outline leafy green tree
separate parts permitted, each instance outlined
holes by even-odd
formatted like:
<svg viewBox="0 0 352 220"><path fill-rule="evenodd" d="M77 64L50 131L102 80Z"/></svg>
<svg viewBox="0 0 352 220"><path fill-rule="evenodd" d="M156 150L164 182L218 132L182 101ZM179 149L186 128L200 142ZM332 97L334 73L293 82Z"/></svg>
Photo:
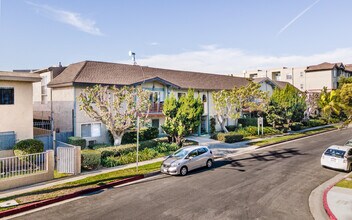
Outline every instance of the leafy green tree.
<svg viewBox="0 0 352 220"><path fill-rule="evenodd" d="M194 91L190 89L185 96L182 96L178 101L173 94L165 100L163 108L163 113L165 116L165 123L162 127L166 134L170 137L172 141L177 143L178 145L182 145L183 140L185 136L193 132L200 124L200 120L202 115L204 111L204 106L200 98L201 97L195 98L194 95Z"/></svg>
<svg viewBox="0 0 352 220"><path fill-rule="evenodd" d="M347 120L345 120L344 124L347 125L352 122L352 83L347 83L343 85L339 92L340 103L340 107L342 107L342 110L347 117Z"/></svg>
<svg viewBox="0 0 352 220"><path fill-rule="evenodd" d="M224 132L228 132L225 126L226 123L229 118L237 122L237 121L242 115L244 109L250 112L257 111L266 111L268 100L268 93L260 90L260 84L255 83L251 81L245 86L239 87L240 88L235 87L231 90L222 90L217 92L213 92L213 97L214 105L216 113L216 117L221 127Z"/></svg>
<svg viewBox="0 0 352 220"><path fill-rule="evenodd" d="M343 107L343 106L340 102L340 97L343 97L339 95L339 90L333 90L329 92L328 92L326 87L324 87L320 95L320 98L318 104L321 110L321 113L322 117L330 123L333 115L339 115ZM345 86L346 89L349 86ZM344 93L347 92L346 90ZM350 84L345 84L348 85Z"/></svg>
<svg viewBox="0 0 352 220"><path fill-rule="evenodd" d="M276 88L273 93L270 99L267 119L268 123L274 127L286 123L290 126L292 122L298 122L304 119L304 112L306 108L305 94L301 92L292 85L287 85L282 89Z"/></svg>
<svg viewBox="0 0 352 220"><path fill-rule="evenodd" d="M338 81L339 86L337 87L340 89L342 88L344 84L351 84L352 82L352 77L347 77L341 76Z"/></svg>

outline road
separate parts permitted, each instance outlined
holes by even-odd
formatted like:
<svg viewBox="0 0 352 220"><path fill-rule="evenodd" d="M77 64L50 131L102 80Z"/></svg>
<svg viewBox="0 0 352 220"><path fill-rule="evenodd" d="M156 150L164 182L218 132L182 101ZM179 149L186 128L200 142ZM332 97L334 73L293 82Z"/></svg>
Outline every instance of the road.
<svg viewBox="0 0 352 220"><path fill-rule="evenodd" d="M313 219L310 213L308 202L310 192L319 185L340 172L331 170L320 167L320 158L322 151L332 144L342 144L352 136L352 131L348 129L324 134L277 145L273 147L250 153L232 158L227 161L217 161L214 168L210 170L204 169L197 170L185 177L177 177L162 175L142 183L112 189L80 199L49 208L20 217L20 219L114 219L230 219Z"/></svg>

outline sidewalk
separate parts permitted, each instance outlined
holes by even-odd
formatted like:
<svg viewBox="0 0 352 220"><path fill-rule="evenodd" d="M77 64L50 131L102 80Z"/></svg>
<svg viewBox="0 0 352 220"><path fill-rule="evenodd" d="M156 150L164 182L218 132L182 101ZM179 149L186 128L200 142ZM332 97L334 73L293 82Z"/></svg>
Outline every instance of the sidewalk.
<svg viewBox="0 0 352 220"><path fill-rule="evenodd" d="M254 145L250 146L249 144L268 139L275 137L287 136L288 135L306 132L308 131L317 130L323 128L334 126L336 124L332 124L330 125L326 125L309 128L298 131L294 131L283 134L272 135L261 138L252 139L234 143L226 143L212 139L211 139L209 135L197 136L190 136L185 139L195 141L199 143L199 145L204 145L209 147L213 152L216 158L217 157L223 157L229 154L242 153L256 148L258 147Z"/></svg>
<svg viewBox="0 0 352 220"><path fill-rule="evenodd" d="M50 187L52 186L83 179L87 177L94 176L100 174L111 172L119 170L131 168L136 167L136 163L132 163L134 164L128 164L115 167L111 168L107 168L99 170L81 173L80 175L63 178L37 184L33 185L26 186L0 192L0 199L15 195L34 191ZM165 159L163 158L156 158L156 159L140 162L139 161L139 166L150 164L157 162L163 161Z"/></svg>
<svg viewBox="0 0 352 220"><path fill-rule="evenodd" d="M344 188L335 186L328 192L327 197L327 199L329 207L332 212L338 220L348 220L352 219L352 189Z"/></svg>

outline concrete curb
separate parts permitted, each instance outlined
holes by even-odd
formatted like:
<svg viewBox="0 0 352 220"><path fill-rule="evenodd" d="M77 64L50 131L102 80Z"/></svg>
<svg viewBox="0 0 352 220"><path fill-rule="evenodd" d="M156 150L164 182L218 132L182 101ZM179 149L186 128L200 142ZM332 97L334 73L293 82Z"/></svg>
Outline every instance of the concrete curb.
<svg viewBox="0 0 352 220"><path fill-rule="evenodd" d="M50 199L45 200L32 203L18 207L13 209L2 211L0 213L0 218L6 217L12 215L18 214L27 211L45 206L49 205L66 200L70 199L90 193L96 192L103 189L109 188L120 185L140 180L144 178L145 178L157 175L161 172L159 171L155 171L157 172L154 172L142 175L139 175L111 182L104 185L94 187L69 194Z"/></svg>
<svg viewBox="0 0 352 220"><path fill-rule="evenodd" d="M340 181L349 176L352 174L352 172L349 173L340 178L332 184L331 184L324 190L323 197L323 206L330 219L331 220L337 220L336 216L333 213L330 208L328 204L327 196L329 191Z"/></svg>
<svg viewBox="0 0 352 220"><path fill-rule="evenodd" d="M336 183L334 183L324 190L323 197L323 205L326 212L330 219L331 220L337 220L337 219L329 207L327 199L327 195L328 193L331 189Z"/></svg>
<svg viewBox="0 0 352 220"><path fill-rule="evenodd" d="M261 146L257 147L256 149L264 148L269 146L283 143L291 141L300 139L312 136L318 135L324 133L338 130L338 128L333 129L324 131L323 131L316 133L307 135L300 137L298 137L293 139L285 140L274 143ZM253 146L255 146L254 144Z"/></svg>

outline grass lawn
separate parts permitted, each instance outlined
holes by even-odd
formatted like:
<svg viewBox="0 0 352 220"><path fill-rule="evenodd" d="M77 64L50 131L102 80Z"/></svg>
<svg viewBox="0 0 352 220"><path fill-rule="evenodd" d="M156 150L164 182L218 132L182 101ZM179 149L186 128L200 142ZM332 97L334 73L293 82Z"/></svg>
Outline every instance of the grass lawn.
<svg viewBox="0 0 352 220"><path fill-rule="evenodd" d="M349 177L344 179L337 183L336 186L345 188L349 188L352 189L352 176Z"/></svg>
<svg viewBox="0 0 352 220"><path fill-rule="evenodd" d="M21 194L1 199L0 198L0 202L14 199L20 204L25 204L37 201L54 198L60 196L76 192L85 189L91 188L111 182L115 180L131 177L136 175L149 173L160 169L161 162L157 162L151 164L140 166L137 173L136 168L132 168L114 171L108 173L100 174L75 181L57 185L39 190L31 192ZM9 208L0 208L0 211L2 211L16 207L11 207Z"/></svg>
<svg viewBox="0 0 352 220"><path fill-rule="evenodd" d="M264 146L266 145L273 144L285 141L292 140L298 138L315 134L320 133L322 132L336 129L337 127L332 126L332 127L321 128L316 130L309 131L301 133L291 134L283 136L276 137L265 139L260 141L254 142L249 143L248 145Z"/></svg>

